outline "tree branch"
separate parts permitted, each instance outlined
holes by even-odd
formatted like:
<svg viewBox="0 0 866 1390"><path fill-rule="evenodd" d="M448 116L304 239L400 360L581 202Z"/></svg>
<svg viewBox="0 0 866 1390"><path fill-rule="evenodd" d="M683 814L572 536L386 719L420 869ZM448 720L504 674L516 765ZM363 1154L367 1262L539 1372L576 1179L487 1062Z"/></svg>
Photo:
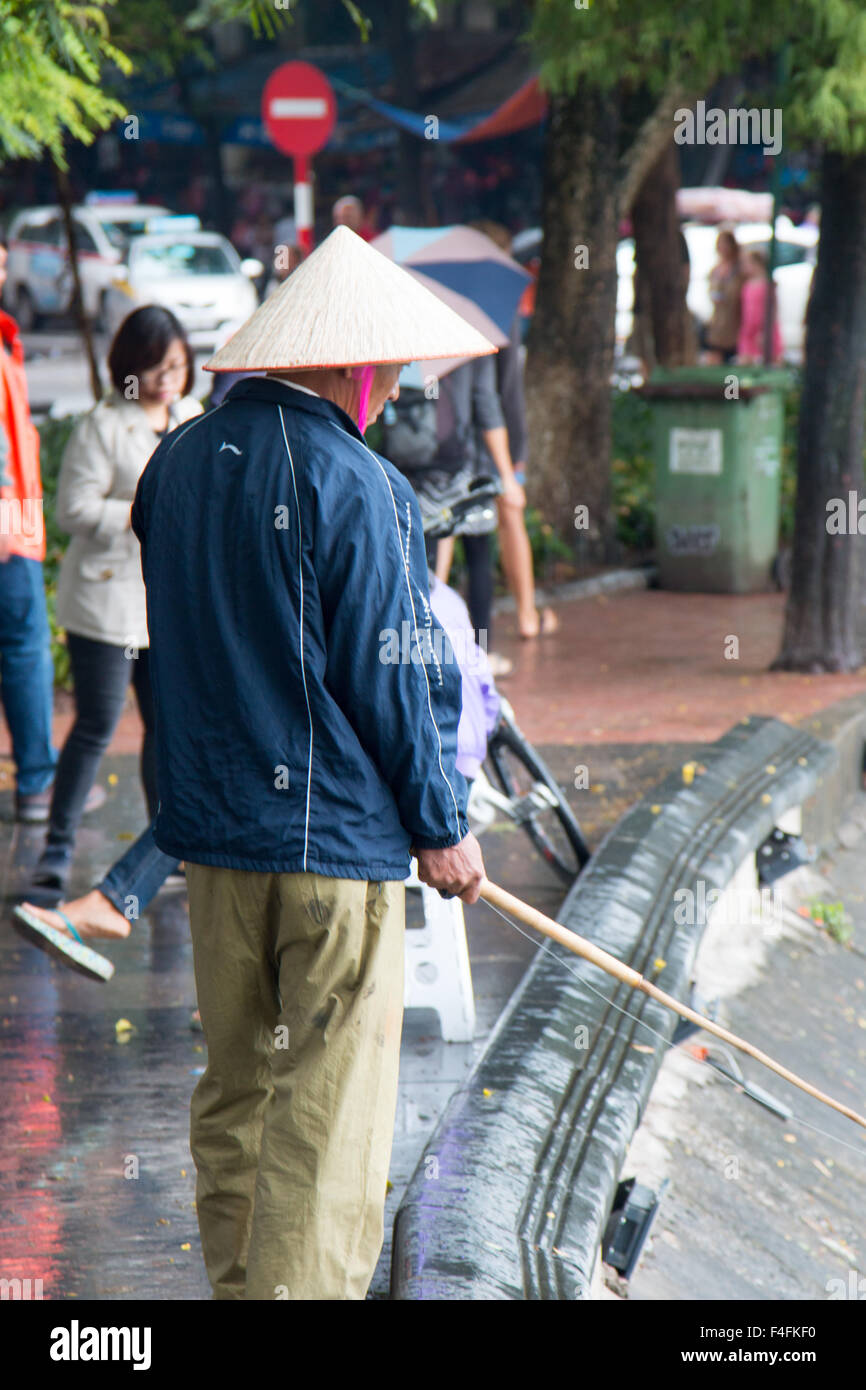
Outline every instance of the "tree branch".
<svg viewBox="0 0 866 1390"><path fill-rule="evenodd" d="M674 131L674 112L683 107L691 108L697 99L695 94L678 85L673 85L664 91L655 109L642 124L633 142L621 158L618 185L618 196L621 216L627 215L645 177L661 155L667 143L672 139Z"/></svg>

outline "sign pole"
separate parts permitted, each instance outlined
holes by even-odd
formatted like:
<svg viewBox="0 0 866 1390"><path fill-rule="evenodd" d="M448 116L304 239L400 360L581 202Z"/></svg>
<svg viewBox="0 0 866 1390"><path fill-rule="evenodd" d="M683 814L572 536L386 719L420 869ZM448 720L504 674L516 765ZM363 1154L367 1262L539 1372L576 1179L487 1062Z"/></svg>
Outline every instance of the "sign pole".
<svg viewBox="0 0 866 1390"><path fill-rule="evenodd" d="M294 210L298 245L306 256L313 248L313 204L309 162L305 154L293 156L294 176Z"/></svg>

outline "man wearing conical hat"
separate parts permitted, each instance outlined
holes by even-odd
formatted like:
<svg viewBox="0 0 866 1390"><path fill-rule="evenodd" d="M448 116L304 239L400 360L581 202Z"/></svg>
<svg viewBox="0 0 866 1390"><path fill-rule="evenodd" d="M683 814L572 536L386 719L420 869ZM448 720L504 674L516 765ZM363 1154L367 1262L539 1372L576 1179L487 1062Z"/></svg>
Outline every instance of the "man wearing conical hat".
<svg viewBox="0 0 866 1390"><path fill-rule="evenodd" d="M166 437L144 471L133 507L133 528L142 545L156 710L159 807L154 836L161 851L186 862L196 983L209 1060L192 1100L191 1146L197 1168L197 1208L206 1268L217 1299L363 1299L382 1247L384 1202L396 1106L403 986L404 881L414 852L424 882L471 902L477 899L484 865L466 821L466 785L455 766L461 676L430 610L421 515L408 482L364 443L364 428L398 392L399 365L411 360L484 355L492 345L406 273L342 226L329 237L208 363L209 370L266 372L235 384L220 407Z"/></svg>

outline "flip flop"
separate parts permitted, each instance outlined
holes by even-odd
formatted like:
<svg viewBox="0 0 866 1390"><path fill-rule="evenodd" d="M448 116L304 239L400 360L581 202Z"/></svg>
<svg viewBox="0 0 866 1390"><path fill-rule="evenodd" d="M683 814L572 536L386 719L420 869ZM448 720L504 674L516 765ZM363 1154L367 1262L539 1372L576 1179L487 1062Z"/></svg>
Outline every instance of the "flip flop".
<svg viewBox="0 0 866 1390"><path fill-rule="evenodd" d="M85 944L68 917L58 909L54 909L63 919L72 936L68 937L56 928L38 918L21 906L15 906L13 927L32 944L53 955L71 968L91 979L106 982L113 976L115 969L114 964Z"/></svg>

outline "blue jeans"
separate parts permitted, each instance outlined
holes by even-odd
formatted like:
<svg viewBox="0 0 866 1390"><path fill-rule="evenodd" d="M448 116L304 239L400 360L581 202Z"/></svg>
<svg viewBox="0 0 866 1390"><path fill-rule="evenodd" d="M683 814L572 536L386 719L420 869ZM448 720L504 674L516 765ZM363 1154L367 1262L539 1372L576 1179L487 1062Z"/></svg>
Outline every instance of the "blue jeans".
<svg viewBox="0 0 866 1390"><path fill-rule="evenodd" d="M32 795L46 790L54 779L57 754L51 744L54 674L50 646L50 632L45 601L42 563L13 554L5 563L0 563L0 694L10 732L17 773L17 790L20 795Z"/></svg>
<svg viewBox="0 0 866 1390"><path fill-rule="evenodd" d="M129 920L136 920L159 890L167 876L177 869L178 862L158 849L153 838L152 824L113 866L96 888Z"/></svg>

